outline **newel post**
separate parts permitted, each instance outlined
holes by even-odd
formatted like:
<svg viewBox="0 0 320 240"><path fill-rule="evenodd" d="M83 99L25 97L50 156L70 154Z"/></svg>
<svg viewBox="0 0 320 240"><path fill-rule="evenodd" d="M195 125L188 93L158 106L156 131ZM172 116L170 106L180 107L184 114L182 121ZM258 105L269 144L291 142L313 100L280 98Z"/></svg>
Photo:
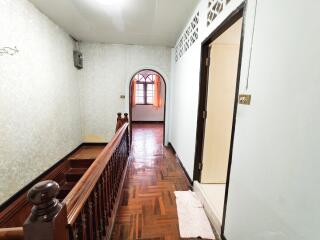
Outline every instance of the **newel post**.
<svg viewBox="0 0 320 240"><path fill-rule="evenodd" d="M128 115L128 113L124 113L124 120L127 124L129 122Z"/></svg>
<svg viewBox="0 0 320 240"><path fill-rule="evenodd" d="M67 225L67 214L65 205L61 204L58 199L56 199L60 189L59 184L51 180L47 180L39 183L33 186L29 191L27 196L29 201L33 204L33 209L32 207L31 213L23 225L24 235L24 240L67 240L68 236Z"/></svg>
<svg viewBox="0 0 320 240"><path fill-rule="evenodd" d="M122 124L122 115L119 111L119 113L117 113L117 118L116 129L116 133L118 129L121 128Z"/></svg>

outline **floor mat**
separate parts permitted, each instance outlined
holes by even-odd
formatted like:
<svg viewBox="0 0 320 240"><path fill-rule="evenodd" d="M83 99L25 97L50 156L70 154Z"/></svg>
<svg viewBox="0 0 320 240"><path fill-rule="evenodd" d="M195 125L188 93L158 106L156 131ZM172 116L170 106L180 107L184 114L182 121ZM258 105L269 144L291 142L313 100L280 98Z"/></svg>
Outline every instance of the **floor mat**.
<svg viewBox="0 0 320 240"><path fill-rule="evenodd" d="M203 239L215 239L213 231L200 201L192 191L175 191L177 208L178 214L180 238L196 238L200 237Z"/></svg>

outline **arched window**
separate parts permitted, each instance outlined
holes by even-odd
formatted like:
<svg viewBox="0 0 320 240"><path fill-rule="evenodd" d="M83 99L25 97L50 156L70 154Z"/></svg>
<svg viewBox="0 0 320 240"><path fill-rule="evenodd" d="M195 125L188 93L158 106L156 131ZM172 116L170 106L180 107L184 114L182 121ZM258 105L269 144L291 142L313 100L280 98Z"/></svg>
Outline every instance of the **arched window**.
<svg viewBox="0 0 320 240"><path fill-rule="evenodd" d="M134 78L136 86L135 100L135 104L144 105L153 105L154 101L154 82L156 78L156 74L150 74L146 76L141 75L143 74L138 73Z"/></svg>

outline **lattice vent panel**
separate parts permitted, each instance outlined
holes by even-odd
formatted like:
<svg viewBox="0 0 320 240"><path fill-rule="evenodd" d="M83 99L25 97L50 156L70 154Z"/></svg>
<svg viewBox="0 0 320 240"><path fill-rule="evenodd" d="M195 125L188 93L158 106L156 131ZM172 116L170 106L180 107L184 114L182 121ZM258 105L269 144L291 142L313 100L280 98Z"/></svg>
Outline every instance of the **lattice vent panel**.
<svg viewBox="0 0 320 240"><path fill-rule="evenodd" d="M196 42L198 38L198 34L199 12L197 12L193 17L191 22L188 25L186 29L183 33L178 42L175 48L175 58L176 62L182 57L185 52L187 52L190 47Z"/></svg>
<svg viewBox="0 0 320 240"><path fill-rule="evenodd" d="M208 0L208 6L207 21L207 25L208 27L223 10L232 0Z"/></svg>

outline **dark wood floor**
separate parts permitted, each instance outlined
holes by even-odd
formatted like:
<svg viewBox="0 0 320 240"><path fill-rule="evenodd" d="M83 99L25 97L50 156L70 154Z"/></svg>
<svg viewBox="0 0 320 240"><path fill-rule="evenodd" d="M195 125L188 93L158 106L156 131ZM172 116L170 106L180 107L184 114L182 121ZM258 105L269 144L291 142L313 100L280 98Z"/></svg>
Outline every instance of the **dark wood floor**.
<svg viewBox="0 0 320 240"><path fill-rule="evenodd" d="M117 215L115 225L113 230L112 239L179 239L179 233L177 213L174 191L179 190L189 190L190 188L188 181L174 154L167 148L163 147L163 124L135 124L133 127L133 132L131 162L128 172L123 194L123 199Z"/></svg>

